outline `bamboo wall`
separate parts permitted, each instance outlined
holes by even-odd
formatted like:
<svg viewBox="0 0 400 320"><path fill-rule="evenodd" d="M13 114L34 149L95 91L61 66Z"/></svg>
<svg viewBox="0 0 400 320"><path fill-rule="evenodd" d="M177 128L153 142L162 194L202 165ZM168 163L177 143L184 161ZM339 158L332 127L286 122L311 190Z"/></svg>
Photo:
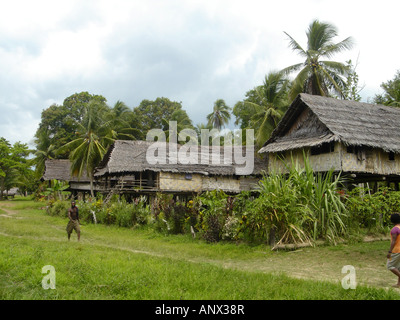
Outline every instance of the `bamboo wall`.
<svg viewBox="0 0 400 320"><path fill-rule="evenodd" d="M316 155L310 155L310 151L308 147L303 154L303 149L299 149L287 151L283 154L284 157L284 162L279 158L282 154L270 153L268 163L268 171L278 173L288 173L287 166L290 168L292 163L292 158L294 163L297 163L300 167L304 167L304 154L308 156L310 164L315 172L324 172L328 171L333 168L335 170L341 170L341 148L339 143L335 143L334 152Z"/></svg>
<svg viewBox="0 0 400 320"><path fill-rule="evenodd" d="M308 155L311 166L315 172L325 172L331 169L344 172L355 172L382 175L400 175L400 154L396 154L394 160L389 160L389 153L379 149L366 148L360 153L356 152L352 153L348 152L347 147L336 141L333 152L316 155L310 155L310 148L305 149L305 154ZM268 167L270 172L287 173L285 163L290 167L292 159L301 166L304 166L303 149L288 151L284 152L285 162L279 159L278 154L274 153L269 154Z"/></svg>
<svg viewBox="0 0 400 320"><path fill-rule="evenodd" d="M160 179L159 183L160 187L160 191L179 192L199 192L217 190L222 190L228 193L238 193L244 190L253 190L259 179L252 177L242 177L238 178L234 177L218 176L209 176L197 174L192 174L160 172ZM191 177L191 179L187 178Z"/></svg>
<svg viewBox="0 0 400 320"><path fill-rule="evenodd" d="M226 192L239 193L240 191L240 182L239 180L234 178L235 177L213 176L211 177L207 176L203 176L203 191L210 191L218 189L223 191Z"/></svg>
<svg viewBox="0 0 400 320"><path fill-rule="evenodd" d="M193 192L200 192L202 189L202 176L199 174L190 174L191 178L190 180L188 175L184 173L180 173L160 172L159 181L159 187L161 191L170 191Z"/></svg>
<svg viewBox="0 0 400 320"><path fill-rule="evenodd" d="M400 174L400 154L395 155L394 160L389 160L389 153L383 151L379 149L365 149L364 155L360 155L356 153L348 153L345 146L342 146L342 167L343 171L350 172L362 172L374 174L385 175Z"/></svg>

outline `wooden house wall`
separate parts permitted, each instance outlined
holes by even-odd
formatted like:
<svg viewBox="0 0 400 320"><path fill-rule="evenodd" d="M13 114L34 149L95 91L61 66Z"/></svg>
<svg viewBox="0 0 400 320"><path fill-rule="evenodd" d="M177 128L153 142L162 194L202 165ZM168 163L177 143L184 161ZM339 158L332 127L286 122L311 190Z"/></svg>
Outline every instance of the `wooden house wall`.
<svg viewBox="0 0 400 320"><path fill-rule="evenodd" d="M310 155L310 148L304 149L309 158L310 164L315 172L325 172L333 169L336 171L360 173L366 173L378 175L400 175L400 154L394 155L394 160L389 160L389 153L380 149L366 148L360 148L359 151L348 152L348 148L339 142L336 142L333 152L314 155ZM269 172L287 173L286 164L290 166L292 157L295 162L304 167L303 148L284 152L285 163L281 161L278 157L283 155L275 153L269 154Z"/></svg>
<svg viewBox="0 0 400 320"><path fill-rule="evenodd" d="M253 190L257 187L259 180L260 182L261 177L256 178L258 177L245 176L241 176L239 180L240 187L240 191L249 191Z"/></svg>
<svg viewBox="0 0 400 320"><path fill-rule="evenodd" d="M162 191L170 191L193 192L200 192L202 189L202 176L199 174L192 174L178 173L164 172L160 172L159 181L159 189ZM191 179L188 178L191 177Z"/></svg>
<svg viewBox="0 0 400 320"><path fill-rule="evenodd" d="M229 193L238 193L244 190L253 190L260 178L250 177L242 177L238 178L231 176L208 176L197 174L174 173L160 172L160 191L175 192L199 192L217 190L222 190ZM191 179L187 178L191 177Z"/></svg>
<svg viewBox="0 0 400 320"><path fill-rule="evenodd" d="M394 160L389 160L389 153L384 151L380 149L366 148L362 149L358 152L348 153L346 147L342 145L342 168L344 172L359 172L382 175L400 175L400 155L398 154L394 155Z"/></svg>
<svg viewBox="0 0 400 320"><path fill-rule="evenodd" d="M217 176L203 176L203 191L222 190L225 192L239 193L240 191L240 180L236 179L235 177Z"/></svg>
<svg viewBox="0 0 400 320"><path fill-rule="evenodd" d="M292 158L294 163L297 163L300 167L304 167L304 152L308 158L311 166L315 172L325 172L331 170L332 168L335 170L341 170L341 149L340 143L335 143L333 152L314 155L310 155L310 148L301 149L297 149L289 151L282 153L270 153L268 162L268 171L278 173L288 173L287 166L291 168ZM284 160L282 162L282 155Z"/></svg>

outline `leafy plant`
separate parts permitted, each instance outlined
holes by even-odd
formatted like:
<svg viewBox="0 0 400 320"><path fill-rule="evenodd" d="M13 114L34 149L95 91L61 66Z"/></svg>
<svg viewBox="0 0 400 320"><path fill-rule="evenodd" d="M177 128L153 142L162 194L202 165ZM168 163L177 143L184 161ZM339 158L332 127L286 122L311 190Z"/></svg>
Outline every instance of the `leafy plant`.
<svg viewBox="0 0 400 320"><path fill-rule="evenodd" d="M227 201L228 197L223 191L219 190L214 190L212 191L208 191L202 194L199 199L201 205L199 214L200 216L197 228L201 231L203 238L208 242L219 242L222 238L222 231L225 224L230 207L227 206Z"/></svg>
<svg viewBox="0 0 400 320"><path fill-rule="evenodd" d="M345 234L345 225L343 220L347 211L338 191L341 185L342 180L339 175L335 177L332 170L325 174L314 173L308 160L304 155L304 168L293 162L288 167L289 174L272 173L263 177L258 186L258 194L242 218L242 230L247 237L254 241L256 239L266 241L268 240L273 246L278 238L278 243L297 243L312 242L320 238L333 242Z"/></svg>
<svg viewBox="0 0 400 320"><path fill-rule="evenodd" d="M386 187L381 188L376 192L372 194L370 189L358 187L349 192L346 202L346 206L349 211L349 215L348 224L355 230L362 228L368 231L374 231L383 232L387 226L391 226L390 217L391 214L399 211L400 205L400 192L396 191L391 191Z"/></svg>
<svg viewBox="0 0 400 320"><path fill-rule="evenodd" d="M66 191L69 187L68 183L64 181L60 181L56 179L52 179L54 180L51 180L51 186L46 188L42 195L46 196L48 199L59 200L65 200L67 196L71 195L69 194L71 193Z"/></svg>

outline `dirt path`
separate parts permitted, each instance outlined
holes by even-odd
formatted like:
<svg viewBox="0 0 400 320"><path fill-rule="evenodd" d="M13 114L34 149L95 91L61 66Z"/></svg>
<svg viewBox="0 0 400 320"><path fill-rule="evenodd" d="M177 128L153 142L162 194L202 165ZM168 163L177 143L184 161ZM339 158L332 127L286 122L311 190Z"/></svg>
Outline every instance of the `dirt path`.
<svg viewBox="0 0 400 320"><path fill-rule="evenodd" d="M357 284L383 288L388 288L395 283L396 279L386 268L385 253L377 252L375 257L371 257L362 253L331 248L304 248L292 251L283 252L272 255L268 255L264 258L258 258L241 260L237 259L205 259L204 256L186 257L174 254L166 250L161 251L149 250L140 250L125 246L101 242L94 239L84 238L80 242L100 247L126 251L136 254L142 254L162 258L167 258L179 260L184 260L191 263L208 263L225 268L240 270L248 272L262 272L278 274L282 273L295 278L334 282L339 284L346 274L342 274L342 266L351 265L355 267L357 279ZM2 218L10 219L24 219L12 207L12 203L2 202L0 208L4 213L0 213L0 222ZM21 236L7 234L6 232L0 232L0 236L14 237L19 238L57 242L65 242L65 238L47 237L45 235L37 237L26 235Z"/></svg>
<svg viewBox="0 0 400 320"><path fill-rule="evenodd" d="M0 214L0 217L11 218L17 218L21 219L23 217L17 217L15 216L17 212L13 210L8 209L9 206L10 208L10 205L5 205L3 202L0 206L0 209L4 212L5 212L4 214Z"/></svg>

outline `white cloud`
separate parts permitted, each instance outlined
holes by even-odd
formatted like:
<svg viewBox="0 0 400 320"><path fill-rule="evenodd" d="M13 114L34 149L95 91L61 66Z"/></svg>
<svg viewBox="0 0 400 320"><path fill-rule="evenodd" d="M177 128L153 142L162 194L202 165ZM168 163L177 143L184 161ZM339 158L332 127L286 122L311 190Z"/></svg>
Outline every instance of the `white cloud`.
<svg viewBox="0 0 400 320"><path fill-rule="evenodd" d="M380 91L379 84L391 79L400 67L397 59L400 44L395 39L397 30L398 0L379 3L369 0L361 2L339 0L334 3L324 0L290 1L272 2L257 0L240 1L236 0L171 0L129 1L119 0L51 1L43 0L31 1L17 0L3 3L0 13L0 111L0 135L11 140L29 141L36 130L42 110L76 92L84 91L105 96L111 104L120 99L133 108L143 100L164 96L182 103L195 123L205 122L205 115L209 113L215 100L222 97L231 106L243 97L246 92L262 82L266 73L302 61L300 57L290 50L284 30L305 46L305 32L310 22L315 18L332 23L338 27L340 40L350 35L357 41L353 50L334 58L339 61L359 58L357 70L361 84L365 84L364 99Z"/></svg>
<svg viewBox="0 0 400 320"><path fill-rule="evenodd" d="M81 75L87 78L95 76L97 70L101 69L106 62L102 56L101 44L102 36L98 29L94 25L89 28L73 32L67 30L49 34L44 45L39 55L27 60L25 64L25 71L31 79L47 80L57 78L68 77L77 75Z"/></svg>

